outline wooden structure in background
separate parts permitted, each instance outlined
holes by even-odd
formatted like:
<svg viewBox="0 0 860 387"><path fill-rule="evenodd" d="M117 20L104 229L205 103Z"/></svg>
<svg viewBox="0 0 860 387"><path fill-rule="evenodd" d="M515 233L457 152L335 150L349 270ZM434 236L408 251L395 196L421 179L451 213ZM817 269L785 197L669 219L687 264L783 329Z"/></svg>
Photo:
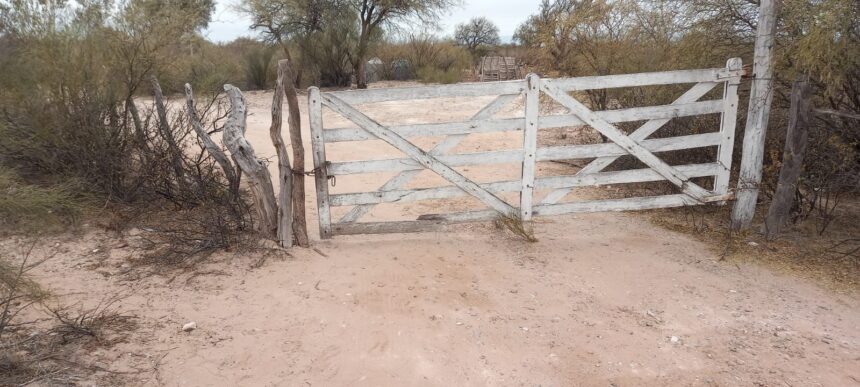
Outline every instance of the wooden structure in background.
<svg viewBox="0 0 860 387"><path fill-rule="evenodd" d="M480 82L489 81L500 81L522 79L521 68L517 63L516 58L511 57L491 56L482 57L479 69Z"/></svg>

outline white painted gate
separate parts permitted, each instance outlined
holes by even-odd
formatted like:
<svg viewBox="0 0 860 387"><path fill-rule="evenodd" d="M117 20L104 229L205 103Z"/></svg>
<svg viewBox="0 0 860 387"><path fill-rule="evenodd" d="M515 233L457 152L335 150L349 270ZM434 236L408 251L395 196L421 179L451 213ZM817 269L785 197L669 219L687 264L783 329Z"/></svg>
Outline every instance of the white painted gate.
<svg viewBox="0 0 860 387"><path fill-rule="evenodd" d="M527 221L533 217L580 212L635 210L683 206L725 201L731 196L728 190L738 104L737 89L743 74L741 59L733 58L723 68L557 79L541 79L533 74L520 81L326 92L313 87L309 89L309 107L321 238L337 235L423 231L451 223L490 220L501 214L518 216ZM499 96L467 121L460 122L383 126L360 111L354 105L390 101L493 95ZM586 90L650 86L671 84L695 84L669 105L593 111L569 94ZM488 209L457 213L426 215L412 221L384 222L359 222L377 204L457 197L470 194L486 205ZM668 181L679 188L679 194L632 198L558 203L572 188L597 185L647 182ZM383 140L403 153L407 157L395 159L327 162L326 143L373 140ZM470 133L523 131L522 149L456 154L448 154ZM598 144L537 147L538 129L589 125L612 142ZM673 118L721 113L721 124L718 132L652 139L647 138ZM373 192L328 194L328 180L335 176L386 171L399 173ZM522 179L477 184L453 169L460 166L522 162ZM654 153L717 146L717 159L710 163L670 166ZM573 176L535 177L536 161L594 159ZM449 182L449 186L413 189L402 188L424 169L429 169ZM353 128L325 129L322 120L323 105L357 125ZM526 96L523 117L495 119L493 115L522 94ZM606 172L602 170L618 158L630 154L649 168ZM570 111L563 115L540 115L538 98L542 93ZM428 151L419 148L408 138L444 136L444 140ZM629 135L617 128L614 123L647 121ZM723 99L698 101L717 85L724 85ZM331 206L353 206L339 221L331 222ZM501 192L520 192L519 204L513 205L496 196ZM714 187L707 189L692 182L691 178L714 177ZM535 189L552 189L539 203L533 203Z"/></svg>

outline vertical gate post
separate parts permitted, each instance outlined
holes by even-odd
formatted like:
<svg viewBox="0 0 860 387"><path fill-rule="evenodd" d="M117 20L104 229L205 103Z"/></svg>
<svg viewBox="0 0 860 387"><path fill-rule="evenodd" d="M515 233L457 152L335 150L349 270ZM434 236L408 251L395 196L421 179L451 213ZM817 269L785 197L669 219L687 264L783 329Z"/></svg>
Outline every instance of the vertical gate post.
<svg viewBox="0 0 860 387"><path fill-rule="evenodd" d="M721 141L718 150L718 157L717 161L720 167L719 173L716 175L714 185L714 192L719 195L727 193L729 186L737 117L737 110L739 101L738 94L738 88L741 81L741 76L739 75L726 81L725 85L723 101L723 112L721 116L721 122L720 129ZM732 58L727 61L726 67L730 71L742 70L742 62L741 58Z"/></svg>
<svg viewBox="0 0 860 387"><path fill-rule="evenodd" d="M529 74L526 78L525 117L523 148L522 181L522 188L520 194L520 216L522 220L530 220L532 217L532 208L533 202L536 161L539 108L540 78L535 74Z"/></svg>
<svg viewBox="0 0 860 387"><path fill-rule="evenodd" d="M737 200L733 209L731 225L733 230L749 229L753 219L761 180L766 132L773 93L773 69L771 60L776 28L776 0L762 0L759 7L758 23L754 59L754 77L750 95L748 116L746 121L743 148L743 155L737 189Z"/></svg>
<svg viewBox="0 0 860 387"><path fill-rule="evenodd" d="M311 132L315 182L320 234L321 239L330 239L332 236L331 219L329 203L328 184L326 165L325 144L325 140L323 131L322 112L322 102L319 89L316 86L309 88L309 124Z"/></svg>

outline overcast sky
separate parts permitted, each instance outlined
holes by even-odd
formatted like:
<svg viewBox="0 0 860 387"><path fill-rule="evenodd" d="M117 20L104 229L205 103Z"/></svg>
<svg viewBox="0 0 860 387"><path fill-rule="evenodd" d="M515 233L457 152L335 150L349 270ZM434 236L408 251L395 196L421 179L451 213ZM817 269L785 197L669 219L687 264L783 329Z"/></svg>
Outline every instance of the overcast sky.
<svg viewBox="0 0 860 387"><path fill-rule="evenodd" d="M441 34L451 36L456 25L476 16L484 16L496 23L500 30L500 35L503 41L509 41L518 25L524 21L528 16L535 13L538 8L539 0L464 0L464 5L454 9L445 17L441 21ZM253 36L254 32L249 30L249 18L232 11L230 5L239 0L217 0L217 7L212 21L204 34L210 40L218 42L226 42L242 36Z"/></svg>

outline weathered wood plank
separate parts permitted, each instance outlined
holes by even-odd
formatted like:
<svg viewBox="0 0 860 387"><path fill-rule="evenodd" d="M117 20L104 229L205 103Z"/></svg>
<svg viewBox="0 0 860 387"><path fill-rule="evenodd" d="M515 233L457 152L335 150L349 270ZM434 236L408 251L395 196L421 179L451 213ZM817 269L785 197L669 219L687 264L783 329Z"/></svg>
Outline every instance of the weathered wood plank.
<svg viewBox="0 0 860 387"><path fill-rule="evenodd" d="M327 94L320 96L324 104L341 115L357 124L418 162L423 166L433 171L443 178L477 198L490 207L502 213L509 214L513 212L514 208L504 201L481 187L458 172L389 129L383 126L332 94Z"/></svg>
<svg viewBox="0 0 860 387"><path fill-rule="evenodd" d="M515 94L511 95L502 95L486 106L473 116L472 120L480 120L490 118L519 95ZM421 170L407 170L400 173L382 185L379 190L384 191L396 190L405 185L423 171ZM441 155L447 153L454 148L468 136L468 134L455 134L447 137L433 148L429 151L431 155ZM358 220L373 208L373 205L359 205L352 209L340 219L340 223L351 223Z"/></svg>
<svg viewBox="0 0 860 387"><path fill-rule="evenodd" d="M618 144L606 143L601 144L575 145L537 148L537 161L563 160L592 158L606 156L623 156L629 153ZM334 162L330 164L328 170L331 175L341 175L423 169L422 165L414 160L405 158L361 161ZM663 152L719 145L720 139L720 133L711 133L647 140L641 141L641 145L647 150L653 152ZM437 156L440 161L450 166L458 166L516 163L522 162L523 158L521 150L496 151Z"/></svg>
<svg viewBox="0 0 860 387"><path fill-rule="evenodd" d="M525 81L518 80L487 83L464 83L448 85L421 86L417 87L387 88L337 91L324 93L334 96L348 104L352 105L391 101L412 100L453 97L471 97L522 93L526 87Z"/></svg>
<svg viewBox="0 0 860 387"><path fill-rule="evenodd" d="M309 124L311 132L312 146L315 174L316 197L319 219L320 239L328 239L332 237L331 218L329 204L328 181L328 173L325 148L325 138L323 129L322 112L322 101L318 87L312 87L308 89L309 111Z"/></svg>
<svg viewBox="0 0 860 387"><path fill-rule="evenodd" d="M348 235L371 234L410 233L437 231L441 231L445 225L453 224L458 222L440 221L403 221L381 222L340 223L333 223L332 230L333 235Z"/></svg>
<svg viewBox="0 0 860 387"><path fill-rule="evenodd" d="M776 10L776 0L761 0L759 7L759 14L756 35L753 70L755 75L750 92L748 114L745 127L741 164L737 187L737 200L733 208L731 226L735 230L747 229L751 226L755 211L761 181L766 133L773 94L773 67L771 62L777 25Z"/></svg>
<svg viewBox="0 0 860 387"><path fill-rule="evenodd" d="M534 206L534 216L545 216L577 213L615 211L627 211L700 205L702 203L684 194L658 196L586 201L548 205ZM492 211L481 210L467 212L444 214L431 214L419 216L419 220L430 220L453 223L470 222L492 219L496 216ZM712 196L705 199L709 202L731 200L732 194Z"/></svg>
<svg viewBox="0 0 860 387"><path fill-rule="evenodd" d="M507 118L494 120L476 120L462 122L400 125L388 127L403 137L430 137L460 134L502 132L523 130L524 118ZM699 115L721 113L724 107L720 100L677 104L630 108L594 112L600 117L610 123L616 123L646 120L665 119ZM376 138L369 133L359 128L334 128L325 130L326 143L350 141L356 141L375 140ZM552 115L539 117L539 129L584 125L583 121L575 115ZM717 83L710 83L711 88Z"/></svg>
<svg viewBox="0 0 860 387"><path fill-rule="evenodd" d="M589 125L626 150L632 155L662 175L670 182L677 186L686 194L698 200L702 200L709 195L708 191L691 182L689 178L667 164L642 146L636 141L630 138L615 126L598 117L585 106L565 92L557 88L549 81L544 81L541 86L545 92L562 105L566 107L581 118Z"/></svg>
<svg viewBox="0 0 860 387"><path fill-rule="evenodd" d="M415 201L461 197L466 195L462 190L453 186L393 190L369 192L334 194L330 196L330 206L365 205L367 204L416 202ZM661 181L666 179L649 168L629 170L605 172L584 175L570 175L543 177L535 178L534 189L555 189L565 187L573 188L578 187ZM718 164L714 163L677 166L680 171L691 177L714 176L718 171ZM516 192L522 189L521 180L501 181L503 182L482 183L481 187L493 193L508 192Z"/></svg>
<svg viewBox="0 0 860 387"><path fill-rule="evenodd" d="M697 84L679 97L670 106L676 106L691 105L700 98L714 88L718 84L715 82L706 82ZM663 117L659 119L653 119L645 123L629 135L630 138L639 141L643 140L658 130L671 120ZM608 166L618 158L618 156L608 156L594 159L577 173L587 174L599 172ZM541 204L552 204L556 203L566 196L570 191L570 189L560 189L549 194L543 199ZM717 107L715 103L719 103L721 101L708 101L715 108L722 109L722 106Z"/></svg>
<svg viewBox="0 0 860 387"><path fill-rule="evenodd" d="M685 194L659 196L604 200L578 202L557 204L545 206L540 206L535 210L537 216L545 216L576 213L591 212L616 211L627 211L676 207L698 205L702 203ZM725 201L725 197L706 198L706 200L711 201L715 198Z"/></svg>
<svg viewBox="0 0 860 387"><path fill-rule="evenodd" d="M729 79L725 85L723 101L724 101L724 110L721 118L720 131L722 138L717 154L717 162L722 166L722 170L716 177L714 183L714 192L718 194L724 194L728 192L731 168L737 118L738 102L739 104L738 90L741 80L741 76L737 76ZM727 64L727 68L731 70L738 70L743 68L742 61L740 58L733 58L728 60Z"/></svg>
<svg viewBox="0 0 860 387"><path fill-rule="evenodd" d="M535 74L529 74L526 79L527 87L526 92L525 115L526 118L523 143L522 182L520 193L520 218L523 220L530 220L532 216L532 207L537 155L537 140L539 112L540 78Z"/></svg>
<svg viewBox="0 0 860 387"><path fill-rule="evenodd" d="M742 75L744 70L731 70L724 68L716 68L712 69L700 69L645 73L582 77L554 79L553 83L560 89L567 92L597 89L650 86L661 85L706 82L720 82L726 79Z"/></svg>

